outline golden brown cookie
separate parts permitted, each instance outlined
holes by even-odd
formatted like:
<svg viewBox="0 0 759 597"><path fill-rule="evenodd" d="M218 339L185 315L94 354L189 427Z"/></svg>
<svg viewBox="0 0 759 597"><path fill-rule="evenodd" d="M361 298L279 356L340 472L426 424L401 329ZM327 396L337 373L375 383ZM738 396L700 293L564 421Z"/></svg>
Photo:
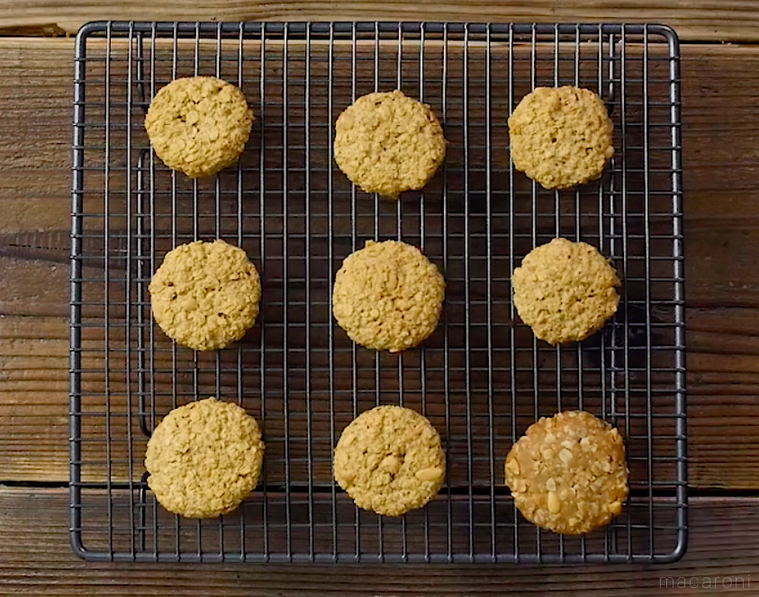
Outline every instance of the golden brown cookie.
<svg viewBox="0 0 759 597"><path fill-rule="evenodd" d="M253 326L258 315L261 292L260 279L255 267L248 259L244 251L221 240L210 242L198 241L178 246L166 255L162 264L154 275L149 286L153 314L158 325L167 335L181 344L197 350L216 350L242 338L248 329Z"/></svg>
<svg viewBox="0 0 759 597"><path fill-rule="evenodd" d="M413 410L397 406L380 406L363 413L346 427L339 440L334 453L334 473L336 481L354 500L357 506L385 516L399 516L410 510L423 507L436 495L442 484L445 474L445 457L438 433L426 418Z"/></svg>
<svg viewBox="0 0 759 597"><path fill-rule="evenodd" d="M624 444L616 428L584 411L567 411L550 418L542 418L536 423L530 426L508 453L505 464L506 483L509 487L517 507L526 519L539 526L561 534L580 535L605 524L620 513L628 492Z"/></svg>
<svg viewBox="0 0 759 597"><path fill-rule="evenodd" d="M547 189L558 189L569 188L599 178L606 164L613 154L613 124L601 99L592 91L570 86L555 88L537 88L523 98L508 120L511 154L515 168L523 172Z"/></svg>
<svg viewBox="0 0 759 597"><path fill-rule="evenodd" d="M432 177L444 159L446 143L441 125L428 105L409 98L397 90L392 92L369 94L359 98L337 118L334 144L334 155L336 163L351 181L368 193L378 193L386 197L395 198L404 191L422 189Z"/></svg>
<svg viewBox="0 0 759 597"><path fill-rule="evenodd" d="M148 484L159 502L166 510L191 518L210 518L231 512L247 497L257 484L263 459L264 448L258 423L237 405L209 398L172 410L155 429L147 445L145 465L149 473Z"/></svg>
<svg viewBox="0 0 759 597"><path fill-rule="evenodd" d="M239 88L218 78L201 76L176 79L158 91L151 102L145 120L145 127L152 146L160 159L169 167L182 172L192 178L212 175L235 162L243 150L249 136L253 120L253 114Z"/></svg>
<svg viewBox="0 0 759 597"><path fill-rule="evenodd" d="M399 241L372 242L367 240L365 248L348 255L336 275L333 293L333 313L338 323L353 341L368 348L398 352L418 345L434 332L441 312L445 289L445 281L437 267L432 263L415 247Z"/></svg>
<svg viewBox="0 0 759 597"><path fill-rule="evenodd" d="M616 289L620 283L615 271L606 258L601 255L596 248L583 242L574 242L561 238L557 238L549 243L533 249L524 259L521 266L515 269L512 278L514 304L521 319L531 327L536 337L554 345L574 341L581 341L602 327L606 320L616 312L619 302L619 296Z"/></svg>

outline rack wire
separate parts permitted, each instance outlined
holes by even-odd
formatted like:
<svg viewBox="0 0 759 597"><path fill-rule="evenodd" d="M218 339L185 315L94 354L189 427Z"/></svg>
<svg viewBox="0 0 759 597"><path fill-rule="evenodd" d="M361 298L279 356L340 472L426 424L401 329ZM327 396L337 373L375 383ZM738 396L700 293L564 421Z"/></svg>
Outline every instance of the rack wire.
<svg viewBox="0 0 759 597"><path fill-rule="evenodd" d="M175 23L101 22L84 25L76 40L73 159L71 291L71 535L74 552L90 560L153 561L664 562L681 557L686 546L685 387L679 53L676 35L663 26L394 23ZM503 461L510 446L536 418L574 407L589 410L617 425L626 439L632 493L621 516L604 529L579 538L557 536L533 527L518 515L503 481ZM236 513L215 520L191 521L165 513L147 488L143 457L150 431L171 408L211 395L238 402L262 423L267 447L262 483ZM421 349L393 355L357 348L333 322L330 305L333 279L342 259L369 239L399 238L420 247L446 273L447 295L440 327ZM244 248L263 274L261 318L241 343L217 353L198 353L171 343L152 322L147 284L166 252L181 242L220 237ZM358 510L331 480L331 453L341 431L358 413L381 403L399 403L424 413L442 434L448 458L447 484L427 507L394 520ZM444 167L425 189L392 202L356 190L336 168L332 158L333 124L338 114L361 94L397 88L433 106L450 143ZM581 344L554 348L537 341L516 315L510 294L510 274L529 250L559 235L592 243L612 260L623 280L623 300L616 318L600 333ZM507 118L520 99L534 87L566 84L588 87L604 97L615 124L615 155L602 180L568 191L546 191L515 170L509 158ZM142 119L153 94L174 78L198 74L219 76L241 87L256 115L250 142L238 165L206 180L190 180L166 168L151 152Z"/></svg>

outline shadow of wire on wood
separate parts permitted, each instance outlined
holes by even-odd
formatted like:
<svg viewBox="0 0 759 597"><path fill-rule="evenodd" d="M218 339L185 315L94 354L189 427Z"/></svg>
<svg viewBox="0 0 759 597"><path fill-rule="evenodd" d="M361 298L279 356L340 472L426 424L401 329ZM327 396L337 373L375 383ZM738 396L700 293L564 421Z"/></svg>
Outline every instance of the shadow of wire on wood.
<svg viewBox="0 0 759 597"><path fill-rule="evenodd" d="M71 524L74 551L92 560L185 561L376 561L492 562L668 561L683 555L686 536L683 278L680 175L678 51L673 32L658 26L395 24L189 24L97 23L84 26L77 40L75 95L72 289ZM587 409L618 426L626 440L632 498L608 528L580 538L560 537L537 529L518 516L503 480L503 461L510 446L536 418L575 408ZM143 458L149 432L171 408L208 395L238 402L261 422L267 447L262 484L237 512L218 520L190 521L163 512L145 485ZM439 328L421 348L396 355L356 348L333 321L330 305L333 278L343 258L370 239L398 238L420 247L445 274L448 292ZM218 353L198 353L172 344L152 322L147 284L166 252L181 242L220 237L244 248L262 274L263 294L260 320L240 343ZM424 509L392 520L358 510L332 481L331 454L340 432L357 414L378 404L402 404L425 414L440 432L448 455L447 481L437 498ZM397 88L431 105L442 122L449 145L445 164L424 191L390 202L356 190L331 162L334 119L358 95ZM558 236L590 242L611 258L624 283L619 314L603 331L580 345L555 348L539 342L516 317L511 300L510 274L529 250ZM509 156L507 118L520 99L535 86L578 85L597 91L606 101L615 124L615 155L602 180L571 191L546 191L512 168ZM254 130L239 164L208 180L191 180L166 168L150 151L142 120L153 93L177 76L216 75L241 87L256 115Z"/></svg>

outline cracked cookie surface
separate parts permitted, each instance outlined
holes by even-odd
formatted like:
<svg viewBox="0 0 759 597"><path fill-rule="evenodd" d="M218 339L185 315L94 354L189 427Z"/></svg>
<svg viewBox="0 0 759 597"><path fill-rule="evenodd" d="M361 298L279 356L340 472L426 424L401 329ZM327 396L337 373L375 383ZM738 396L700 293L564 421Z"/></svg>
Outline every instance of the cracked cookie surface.
<svg viewBox="0 0 759 597"><path fill-rule="evenodd" d="M580 535L605 524L620 513L628 492L628 474L623 441L616 428L585 411L566 411L549 418L542 418L530 427L510 450L505 461L505 478L517 507L525 518L534 524L560 534Z"/></svg>
<svg viewBox="0 0 759 597"><path fill-rule="evenodd" d="M583 340L598 330L617 310L620 298L617 292L620 282L614 269L609 262L595 247L583 242L573 242L560 237L547 244L537 247L525 256L520 267L515 269L512 276L513 298L515 307L522 321L531 327L536 337L554 345Z"/></svg>
<svg viewBox="0 0 759 597"><path fill-rule="evenodd" d="M239 88L218 78L197 76L177 79L160 89L152 100L145 118L145 126L151 144L159 158L169 167L182 172L192 178L212 175L235 162L243 150L249 136L253 120L253 113Z"/></svg>
<svg viewBox="0 0 759 597"><path fill-rule="evenodd" d="M178 246L166 255L162 264L153 276L149 286L153 315L160 328L170 337L181 344L197 350L216 350L242 338L258 317L261 294L260 279L255 267L249 260L244 250L233 246L222 240L211 242L198 241Z"/></svg>
<svg viewBox="0 0 759 597"><path fill-rule="evenodd" d="M399 241L367 242L365 248L354 252L346 258L336 275L333 291L333 313L338 323L353 341L371 349L398 352L417 346L435 331L441 311L445 290L445 281L439 270L414 246Z"/></svg>
<svg viewBox="0 0 759 597"><path fill-rule="evenodd" d="M443 482L445 474L445 457L438 433L427 419L413 410L397 406L379 406L361 414L344 429L334 451L334 475L337 482L361 508L386 516L398 516L410 510L423 507L437 494Z"/></svg>
<svg viewBox="0 0 759 597"><path fill-rule="evenodd" d="M173 409L154 430L147 446L145 464L149 473L148 484L161 505L168 511L192 518L210 518L231 512L247 497L257 484L263 459L264 448L258 423L238 405L209 398Z"/></svg>
<svg viewBox="0 0 759 597"><path fill-rule="evenodd" d="M432 177L444 159L446 143L441 125L429 106L407 97L399 89L392 92L372 93L361 97L339 115L335 125L334 156L336 163L349 179L367 193L376 193L389 198L396 198L404 191L422 189Z"/></svg>
<svg viewBox="0 0 759 597"><path fill-rule="evenodd" d="M614 153L613 142L613 124L601 99L590 90L571 86L554 88L539 87L522 99L508 120L511 155L515 167L547 189L557 189L570 188L600 177L606 164Z"/></svg>

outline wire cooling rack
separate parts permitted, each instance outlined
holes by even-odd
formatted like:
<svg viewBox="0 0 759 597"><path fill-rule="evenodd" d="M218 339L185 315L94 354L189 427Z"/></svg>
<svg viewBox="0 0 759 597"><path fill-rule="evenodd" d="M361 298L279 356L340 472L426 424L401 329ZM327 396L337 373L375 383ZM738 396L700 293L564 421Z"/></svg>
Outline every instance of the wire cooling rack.
<svg viewBox="0 0 759 597"><path fill-rule="evenodd" d="M283 561L566 562L671 561L684 553L686 538L686 482L679 60L676 34L662 26L391 23L108 23L85 24L77 37L74 111L71 324L71 533L75 553L92 560L145 561ZM518 515L503 481L503 459L512 444L536 418L576 407L592 411L618 426L626 439L632 493L619 519L585 537L560 537L537 529ZM262 423L267 449L261 486L235 513L215 520L193 521L167 514L147 489L143 458L150 431L172 407L212 395L241 404ZM422 348L395 355L357 348L334 323L330 307L332 280L343 258L369 240L392 238L418 245L446 273L447 295L440 327ZM244 248L263 274L261 318L240 344L216 353L198 353L171 343L152 322L147 284L166 252L181 242L221 237ZM358 510L331 480L331 452L342 429L359 413L380 403L400 403L424 413L442 434L447 454L447 482L432 504L395 520ZM360 94L397 88L433 106L450 143L444 167L423 191L392 202L356 190L334 166L332 148L335 117ZM554 348L535 340L530 330L518 321L510 297L510 274L529 250L559 235L592 243L611 258L624 282L620 312L603 331L581 344ZM520 99L534 87L566 84L588 87L604 97L615 124L615 155L602 180L570 191L548 192L515 171L509 157L507 118ZM256 115L251 138L239 164L208 180L191 180L168 169L151 153L142 117L155 91L175 78L197 74L219 76L241 87Z"/></svg>

